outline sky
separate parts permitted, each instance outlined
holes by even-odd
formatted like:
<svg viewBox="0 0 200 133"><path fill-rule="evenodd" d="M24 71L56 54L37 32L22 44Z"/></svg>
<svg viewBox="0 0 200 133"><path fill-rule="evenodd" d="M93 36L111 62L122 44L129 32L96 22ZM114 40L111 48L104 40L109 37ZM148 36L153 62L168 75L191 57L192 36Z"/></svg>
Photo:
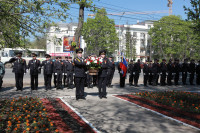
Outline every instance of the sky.
<svg viewBox="0 0 200 133"><path fill-rule="evenodd" d="M120 16L122 15L114 16L109 15L109 18L114 19L116 25L121 24L134 24L138 22L136 21L154 20L158 20L164 16L168 16L169 15L168 10L169 12L169 8L167 6L168 0L103 0L97 1L99 0L93 0L95 5L100 8L104 7L106 9L107 13L115 13L132 12L161 11L166 11L166 13L153 14L145 15L135 15L137 14L126 15ZM183 19L187 19L187 15L185 13L183 6L190 7L190 0L173 0L172 11L174 12L171 14L176 15L180 15ZM67 19L67 23L72 22L78 23L77 15L78 17L78 6L74 4L75 5L71 5L71 7L69 11L69 18ZM87 9L85 9L85 22L88 17L89 17L88 14L94 14L91 12Z"/></svg>

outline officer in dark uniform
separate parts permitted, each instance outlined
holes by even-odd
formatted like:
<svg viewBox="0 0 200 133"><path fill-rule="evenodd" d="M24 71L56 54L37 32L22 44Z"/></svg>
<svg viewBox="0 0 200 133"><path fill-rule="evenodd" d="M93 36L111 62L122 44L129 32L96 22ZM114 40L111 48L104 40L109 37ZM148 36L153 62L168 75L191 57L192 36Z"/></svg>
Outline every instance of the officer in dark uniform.
<svg viewBox="0 0 200 133"><path fill-rule="evenodd" d="M64 87L68 87L68 84L66 82L67 80L66 79L68 75L67 74L67 70L68 60L68 56L65 56L65 60L63 61L64 65L64 70L63 68L64 73L63 78Z"/></svg>
<svg viewBox="0 0 200 133"><path fill-rule="evenodd" d="M67 71L67 75L66 82L68 86L68 89L73 89L74 88L73 81L74 80L73 76L74 70L74 63L72 61L72 57L68 57L68 61L66 71Z"/></svg>
<svg viewBox="0 0 200 133"><path fill-rule="evenodd" d="M196 84L199 85L200 85L200 61L199 59L198 64L196 67Z"/></svg>
<svg viewBox="0 0 200 133"><path fill-rule="evenodd" d="M57 89L63 89L62 84L62 78L63 74L64 64L62 60L62 58L63 57L59 56L58 57L59 60L55 62L54 67L54 71L56 76L57 74Z"/></svg>
<svg viewBox="0 0 200 133"><path fill-rule="evenodd" d="M153 64L152 67L153 81L153 85L156 86L157 84L158 77L159 71L159 64L157 59L155 59Z"/></svg>
<svg viewBox="0 0 200 133"><path fill-rule="evenodd" d="M135 73L134 78L134 86L137 87L138 87L138 83L140 72L141 74L140 60L139 58L138 61L134 64L133 71Z"/></svg>
<svg viewBox="0 0 200 133"><path fill-rule="evenodd" d="M147 59L143 66L143 73L144 77L143 82L144 82L144 86L147 86L147 83L149 75L149 69L148 64L149 66Z"/></svg>
<svg viewBox="0 0 200 133"><path fill-rule="evenodd" d="M188 60L186 59L184 59L184 64L183 62L181 66L182 76L182 81L183 85L186 85L187 75L187 74L189 70Z"/></svg>
<svg viewBox="0 0 200 133"><path fill-rule="evenodd" d="M107 80L108 80L107 78L108 74L107 76L108 68L108 59L106 57L106 51L104 50L100 50L99 53L99 55L102 60L101 68L99 70L98 77L98 81L99 97L100 99L104 98L108 98L105 96L107 95L106 88Z"/></svg>
<svg viewBox="0 0 200 133"><path fill-rule="evenodd" d="M168 86L171 86L172 84L171 79L172 81L173 66L174 68L174 66L171 59L170 59L167 65L167 82Z"/></svg>
<svg viewBox="0 0 200 133"><path fill-rule="evenodd" d="M50 90L51 88L51 82L53 70L53 62L50 58L52 57L48 54L45 54L46 60L42 62L41 67L43 67L44 81L45 81L44 84L45 82L45 87L46 91Z"/></svg>
<svg viewBox="0 0 200 133"><path fill-rule="evenodd" d="M113 61L112 60L113 57L111 55L108 59L108 70L107 83L107 87L112 88L111 83L112 85L113 74L114 76L115 65Z"/></svg>
<svg viewBox="0 0 200 133"><path fill-rule="evenodd" d="M194 85L193 82L196 69L195 62L195 61L193 58L190 62L189 66L189 70L190 78L189 76L190 85Z"/></svg>
<svg viewBox="0 0 200 133"><path fill-rule="evenodd" d="M76 48L76 52L78 57L74 59L74 61L75 67L74 65L75 78L76 94L76 100L81 99L85 99L84 94L84 88L86 75L85 71L86 73L86 61L85 63L83 57L82 59L82 55L83 49L81 48L77 49Z"/></svg>
<svg viewBox="0 0 200 133"><path fill-rule="evenodd" d="M38 54L32 53L32 55L33 59L29 61L28 65L28 69L30 69L31 83L31 90L37 90L38 88L38 74L42 73L41 72L41 67L40 60L36 59L37 55Z"/></svg>
<svg viewBox="0 0 200 133"><path fill-rule="evenodd" d="M13 70L12 72L16 73L15 74L16 86L17 90L15 91L21 90L22 92L23 84L23 77L26 72L27 67L26 62L25 60L21 58L22 54L22 52L18 52L16 55L17 57L14 63Z"/></svg>
<svg viewBox="0 0 200 133"><path fill-rule="evenodd" d="M153 81L153 75L152 71L153 73L152 68L152 60L150 60L148 66L149 72L149 76L148 81L149 85L152 85Z"/></svg>
<svg viewBox="0 0 200 133"><path fill-rule="evenodd" d="M130 60L130 64L128 66L128 72L130 73L129 78L129 85L132 86L133 86L133 79L135 74L133 74L134 67L133 60Z"/></svg>
<svg viewBox="0 0 200 133"><path fill-rule="evenodd" d="M93 83L93 75L90 75L89 71L87 73L86 84L87 82L87 87L89 88L93 88L92 81ZM94 56L90 54L91 55L88 55L87 59L88 57L88 59L92 57L94 57ZM89 68L87 69L89 70Z"/></svg>
<svg viewBox="0 0 200 133"><path fill-rule="evenodd" d="M166 84L165 80L166 82L166 78L167 68L166 59L163 59L161 63L160 64L161 75L160 82L161 86L165 86Z"/></svg>
<svg viewBox="0 0 200 133"><path fill-rule="evenodd" d="M56 89L57 87L57 73L55 73L55 69L54 70L53 68L54 78L54 85ZM55 66L55 62L59 60L58 57L59 56L56 56L56 60L54 60L53 66L54 69L55 67L56 65Z"/></svg>
<svg viewBox="0 0 200 133"><path fill-rule="evenodd" d="M179 75L181 71L181 66L179 62L179 59L176 59L174 65L174 71L175 69L174 73L175 71L174 84L176 85L180 85L178 83L179 79Z"/></svg>

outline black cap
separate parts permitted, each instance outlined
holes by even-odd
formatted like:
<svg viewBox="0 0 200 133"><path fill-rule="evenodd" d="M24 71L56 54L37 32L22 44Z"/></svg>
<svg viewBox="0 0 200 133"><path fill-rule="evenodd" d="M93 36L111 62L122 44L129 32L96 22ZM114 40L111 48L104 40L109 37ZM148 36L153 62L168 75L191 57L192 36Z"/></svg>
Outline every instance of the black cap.
<svg viewBox="0 0 200 133"><path fill-rule="evenodd" d="M22 56L22 52L16 52L16 56Z"/></svg>
<svg viewBox="0 0 200 133"><path fill-rule="evenodd" d="M191 59L191 61L196 61L193 59Z"/></svg>
<svg viewBox="0 0 200 133"><path fill-rule="evenodd" d="M106 50L100 50L99 53L99 55L103 54L106 55Z"/></svg>
<svg viewBox="0 0 200 133"><path fill-rule="evenodd" d="M154 61L158 61L158 59L154 59Z"/></svg>
<svg viewBox="0 0 200 133"><path fill-rule="evenodd" d="M60 56L56 56L56 59L60 58L58 57Z"/></svg>
<svg viewBox="0 0 200 133"><path fill-rule="evenodd" d="M57 57L60 59L63 57L59 56Z"/></svg>
<svg viewBox="0 0 200 133"><path fill-rule="evenodd" d="M152 62L152 60L148 61L151 62Z"/></svg>
<svg viewBox="0 0 200 133"><path fill-rule="evenodd" d="M173 59L169 59L169 62L173 61L171 60Z"/></svg>
<svg viewBox="0 0 200 133"><path fill-rule="evenodd" d="M113 58L113 56L108 57L111 58Z"/></svg>
<svg viewBox="0 0 200 133"><path fill-rule="evenodd" d="M136 60L139 62L140 62L140 59Z"/></svg>
<svg viewBox="0 0 200 133"><path fill-rule="evenodd" d="M130 60L130 62L133 62L133 60Z"/></svg>
<svg viewBox="0 0 200 133"><path fill-rule="evenodd" d="M45 54L45 56L46 58L50 58L51 56L49 54Z"/></svg>
<svg viewBox="0 0 200 133"><path fill-rule="evenodd" d="M166 59L162 59L162 61L166 61Z"/></svg>
<svg viewBox="0 0 200 133"><path fill-rule="evenodd" d="M33 53L32 52L32 57L35 57L33 56L37 57L37 54Z"/></svg>
<svg viewBox="0 0 200 133"><path fill-rule="evenodd" d="M82 53L83 51L83 49L82 48L78 48L77 50L76 48L76 53Z"/></svg>
<svg viewBox="0 0 200 133"><path fill-rule="evenodd" d="M184 59L184 61L188 61L188 59Z"/></svg>
<svg viewBox="0 0 200 133"><path fill-rule="evenodd" d="M68 59L69 56L66 56L64 57Z"/></svg>
<svg viewBox="0 0 200 133"><path fill-rule="evenodd" d="M68 59L72 59L71 55L70 57L69 55Z"/></svg>
<svg viewBox="0 0 200 133"><path fill-rule="evenodd" d="M200 60L197 61L200 62Z"/></svg>

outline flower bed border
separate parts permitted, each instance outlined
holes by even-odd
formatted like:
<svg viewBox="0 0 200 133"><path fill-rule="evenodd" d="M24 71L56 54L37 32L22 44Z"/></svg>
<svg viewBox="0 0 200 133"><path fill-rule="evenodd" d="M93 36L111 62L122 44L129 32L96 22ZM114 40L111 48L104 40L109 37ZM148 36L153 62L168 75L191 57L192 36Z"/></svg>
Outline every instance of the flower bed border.
<svg viewBox="0 0 200 133"><path fill-rule="evenodd" d="M129 95L131 94L127 95L114 95L114 96L125 100L136 104L141 106L152 110L158 112L167 116L171 117L180 121L196 127L199 128L200 128L200 123L195 122L181 117L178 117L169 112L161 110L161 109L154 107L151 106L143 103L144 102L160 107L170 110L171 110L175 113L180 113L189 117L199 119L200 115L192 114L191 114L187 112L182 111L179 109L178 109L171 107L161 104L157 103L154 101L153 101L146 99L133 95ZM139 102L142 101L143 101L143 102ZM135 99L137 100L134 100Z"/></svg>

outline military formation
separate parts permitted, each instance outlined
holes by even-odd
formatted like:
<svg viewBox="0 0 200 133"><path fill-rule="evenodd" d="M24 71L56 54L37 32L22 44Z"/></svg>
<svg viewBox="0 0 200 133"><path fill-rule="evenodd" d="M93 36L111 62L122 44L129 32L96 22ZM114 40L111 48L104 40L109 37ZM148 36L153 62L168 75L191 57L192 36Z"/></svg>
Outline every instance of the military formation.
<svg viewBox="0 0 200 133"><path fill-rule="evenodd" d="M180 81L180 76L182 76L182 83L183 85L187 85L187 80L188 80L190 85L194 85L195 83L194 84L195 74L196 76L196 84L199 85L200 85L200 61L199 59L198 64L195 64L195 60L191 59L193 60L188 61L186 58L183 63L180 63L179 59L175 59L173 62L171 59L167 62L166 63L166 59L162 59L162 61L160 64L158 59L155 59L153 63L152 62L151 60L141 64L139 59L136 63L133 63L133 60L131 60L128 66L128 73L130 73L129 78L129 85L132 86L138 86L138 79L142 69L143 69L143 82L144 86L146 86L150 85L157 86L158 84L162 85L161 86L169 85L167 86L175 85L179 85ZM160 84L159 82L159 78L160 80ZM134 79L134 84L133 82Z"/></svg>
<svg viewBox="0 0 200 133"><path fill-rule="evenodd" d="M23 80L24 74L30 72L31 90L38 90L38 76L41 72L41 69L43 69L44 80L45 90L47 91L52 89L52 77L54 78L53 82L56 89L62 89L66 88L71 89L76 88L76 98L77 100L81 99L85 99L84 91L84 87L92 88L97 85L99 93L99 99L106 98L107 93L106 91L106 87L112 87L111 83L113 78L115 67L112 57L106 58L106 51L104 50L99 51L99 56L102 60L102 63L97 75L89 75L88 70L89 69L85 62L86 58L83 58L82 55L83 50L84 49L80 48L76 50L77 57L73 59L67 55L63 61L61 56L57 56L54 61L49 54L45 54L46 60L41 62L37 58L37 54L32 53L32 58L27 64L25 59L22 58L22 52L16 53L16 58L12 58L13 66L13 71L12 71L15 75L16 87L16 91L23 91ZM5 74L5 69L3 63L0 62L0 73L1 71L0 77L0 85L2 85L3 80L3 76L1 76ZM93 54L88 56L97 56Z"/></svg>

